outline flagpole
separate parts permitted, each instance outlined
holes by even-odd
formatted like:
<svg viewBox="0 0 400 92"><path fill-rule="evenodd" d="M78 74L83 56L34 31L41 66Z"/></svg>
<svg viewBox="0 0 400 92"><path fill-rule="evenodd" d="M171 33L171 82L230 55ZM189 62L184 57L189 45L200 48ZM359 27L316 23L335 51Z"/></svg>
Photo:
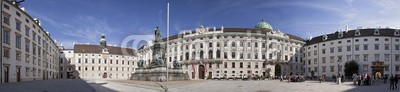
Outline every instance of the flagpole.
<svg viewBox="0 0 400 92"><path fill-rule="evenodd" d="M166 49L167 51L166 52L169 52L168 48L169 49L168 47L170 46L168 46L169 44L169 30L170 32L169 27L169 2L170 4L169 0L167 2L167 40ZM168 68L169 68L168 64L170 60L168 62L167 60L166 67L167 65L166 70L167 70L166 77L166 85L165 92L168 92L168 81L169 79L168 75L169 73ZM167 53L167 59L169 55L169 54L170 53Z"/></svg>

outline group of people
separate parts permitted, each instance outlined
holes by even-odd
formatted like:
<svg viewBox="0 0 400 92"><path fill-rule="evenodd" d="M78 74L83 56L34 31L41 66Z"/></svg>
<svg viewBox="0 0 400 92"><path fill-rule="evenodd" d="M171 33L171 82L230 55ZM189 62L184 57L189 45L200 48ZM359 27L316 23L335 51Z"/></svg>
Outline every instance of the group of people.
<svg viewBox="0 0 400 92"><path fill-rule="evenodd" d="M392 75L391 74L390 81L390 89L392 90L397 89L397 85L399 80L399 76L396 75L395 77ZM388 77L385 77L385 81L387 78Z"/></svg>
<svg viewBox="0 0 400 92"><path fill-rule="evenodd" d="M356 84L360 86L363 85L372 85L373 81L374 79L375 81L375 77L370 74L366 73L364 74L360 74L356 75L358 74L353 74L352 78L353 80L353 84L356 85Z"/></svg>
<svg viewBox="0 0 400 92"><path fill-rule="evenodd" d="M338 76L332 75L332 78L335 82L336 83L338 84L343 83L345 78L344 79L344 75L340 75L340 73ZM327 81L326 80L326 75L321 75L323 76L320 76L319 80L318 78L319 82L320 83Z"/></svg>
<svg viewBox="0 0 400 92"><path fill-rule="evenodd" d="M304 77L305 76L301 75L295 74L297 75L289 75L288 77L284 76L281 75L279 78L281 83L282 82L283 82L284 79L287 79L289 83L290 82L301 82L305 81Z"/></svg>

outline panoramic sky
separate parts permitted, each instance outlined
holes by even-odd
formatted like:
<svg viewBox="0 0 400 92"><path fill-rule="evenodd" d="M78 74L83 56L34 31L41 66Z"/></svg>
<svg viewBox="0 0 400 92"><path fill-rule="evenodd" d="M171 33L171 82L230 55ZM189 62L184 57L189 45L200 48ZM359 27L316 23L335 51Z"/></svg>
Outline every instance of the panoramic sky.
<svg viewBox="0 0 400 92"><path fill-rule="evenodd" d="M299 36L306 39L307 38L333 32L348 27L352 29L359 27L365 28L386 27L400 27L400 1L396 0L170 0L170 35L176 34L180 31L198 28L201 24L207 27L215 27L249 28L253 28L261 19L265 19L275 30L279 30L283 32ZM166 6L167 0L25 0L20 6L25 8L26 12L32 16L41 20L42 27L51 34L52 38L57 40L59 45L62 43L66 48L73 49L73 43L82 43L99 44L101 34L105 34L108 44L120 46L123 40L130 36L141 37L140 35L152 35L155 27L159 26L164 38L166 35Z"/></svg>

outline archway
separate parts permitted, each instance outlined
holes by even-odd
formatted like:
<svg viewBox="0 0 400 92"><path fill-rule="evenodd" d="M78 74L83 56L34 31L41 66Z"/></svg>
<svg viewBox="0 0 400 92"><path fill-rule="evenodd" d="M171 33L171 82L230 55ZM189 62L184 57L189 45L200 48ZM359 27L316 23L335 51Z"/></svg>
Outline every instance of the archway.
<svg viewBox="0 0 400 92"><path fill-rule="evenodd" d="M198 72L199 79L204 79L205 75L205 69L204 65L199 65L199 70L198 68L199 74Z"/></svg>
<svg viewBox="0 0 400 92"><path fill-rule="evenodd" d="M277 64L275 66L275 76L281 76L281 65Z"/></svg>
<svg viewBox="0 0 400 92"><path fill-rule="evenodd" d="M107 74L108 73L104 72L102 77L105 78L107 78Z"/></svg>

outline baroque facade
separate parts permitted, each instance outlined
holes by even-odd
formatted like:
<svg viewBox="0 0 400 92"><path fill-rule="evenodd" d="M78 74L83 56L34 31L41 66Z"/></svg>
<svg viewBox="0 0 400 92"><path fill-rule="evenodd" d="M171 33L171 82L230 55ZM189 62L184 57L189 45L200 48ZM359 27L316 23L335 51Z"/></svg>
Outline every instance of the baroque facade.
<svg viewBox="0 0 400 92"><path fill-rule="evenodd" d="M103 34L100 41L100 45L90 44L75 44L73 49L66 49L61 52L63 53L65 60L61 66L64 73L64 78L98 78L119 79L128 79L134 71L135 67L136 67L134 50L130 48L120 47L114 46L110 46L106 44L105 36Z"/></svg>
<svg viewBox="0 0 400 92"><path fill-rule="evenodd" d="M40 26L40 21L26 13L24 8L20 8L18 3L13 0L1 0L2 8L1 16L2 20L1 25L2 35L1 52L1 74L1 83L17 82L35 80L39 80L54 79L59 77L59 50L56 41L51 38L49 32L47 32Z"/></svg>
<svg viewBox="0 0 400 92"><path fill-rule="evenodd" d="M263 20L257 24L255 28L226 28L206 27L202 26L194 30L185 31L169 37L169 42L167 43L165 38L163 39L167 48L166 55L166 62L170 68L173 68L172 63L175 60L183 64L182 66L184 73L188 74L191 79L218 78L243 78L249 76L272 76L289 75L289 73L301 75L303 71L301 48L305 43L302 38L282 32L278 30L273 30L271 26ZM143 46L138 49L138 60L143 60L145 67L152 61L152 44L151 43Z"/></svg>
<svg viewBox="0 0 400 92"><path fill-rule="evenodd" d="M304 56L306 70L305 74L308 76L320 76L324 75L329 76L335 75L344 74L344 66L346 62L353 61L357 62L359 65L359 73L367 73L375 75L379 74L380 76L387 75L391 75L400 74L400 43L399 41L400 37L399 33L399 29L385 28L368 28L364 29L358 28L351 30L337 31L337 32L319 36L309 39L304 47L305 57ZM372 64L375 62L382 62L377 65Z"/></svg>

